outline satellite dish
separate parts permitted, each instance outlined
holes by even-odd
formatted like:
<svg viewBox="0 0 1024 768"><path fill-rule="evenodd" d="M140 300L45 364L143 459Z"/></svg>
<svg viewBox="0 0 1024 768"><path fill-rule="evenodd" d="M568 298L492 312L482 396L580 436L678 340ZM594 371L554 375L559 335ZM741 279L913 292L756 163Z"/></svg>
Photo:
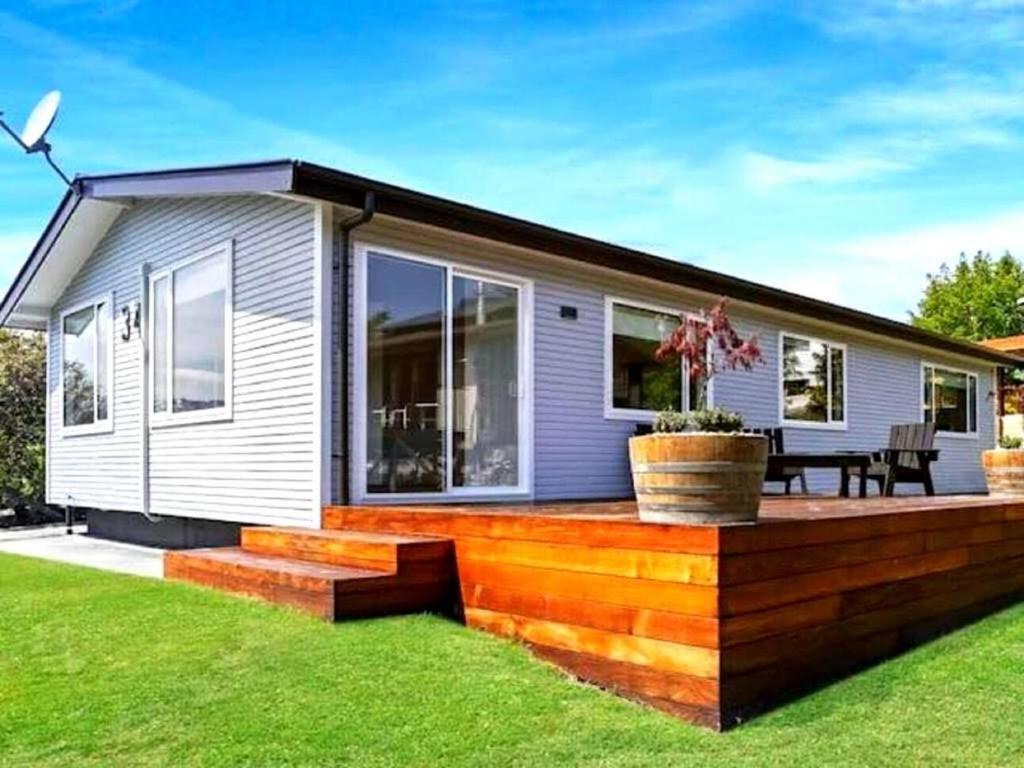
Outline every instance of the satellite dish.
<svg viewBox="0 0 1024 768"><path fill-rule="evenodd" d="M45 136L55 120L61 100L61 95L59 91L51 91L42 97L28 118L20 138L27 151L32 152L43 148L40 143L45 143Z"/></svg>

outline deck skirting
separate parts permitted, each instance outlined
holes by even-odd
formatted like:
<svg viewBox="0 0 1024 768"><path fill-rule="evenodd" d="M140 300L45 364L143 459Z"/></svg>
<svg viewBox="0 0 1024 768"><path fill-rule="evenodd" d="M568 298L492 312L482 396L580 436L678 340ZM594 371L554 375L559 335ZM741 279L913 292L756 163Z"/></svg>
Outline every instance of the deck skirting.
<svg viewBox="0 0 1024 768"><path fill-rule="evenodd" d="M640 523L629 503L444 507L331 507L324 510L324 527L446 537L454 542L461 618L470 626L522 641L535 653L581 679L703 725L722 729L1024 598L1024 501L948 496L934 499L766 500L757 526L705 527Z"/></svg>

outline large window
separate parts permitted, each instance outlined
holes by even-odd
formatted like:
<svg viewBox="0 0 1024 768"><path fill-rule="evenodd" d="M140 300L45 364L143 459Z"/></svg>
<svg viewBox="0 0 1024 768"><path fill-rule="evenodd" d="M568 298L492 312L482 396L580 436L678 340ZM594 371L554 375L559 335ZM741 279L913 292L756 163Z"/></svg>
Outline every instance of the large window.
<svg viewBox="0 0 1024 768"><path fill-rule="evenodd" d="M973 435L977 433L977 415L978 381L976 374L929 364L922 366L923 382L922 402L923 408L923 418L926 423L935 423L937 431L956 434L968 434Z"/></svg>
<svg viewBox="0 0 1024 768"><path fill-rule="evenodd" d="M111 395L113 372L112 321L111 296L77 307L64 313L61 318L63 415L64 433L69 434L108 431L111 427L112 400Z"/></svg>
<svg viewBox="0 0 1024 768"><path fill-rule="evenodd" d="M150 365L152 418L154 425L224 419L230 417L231 405L232 244L226 243L163 271L154 273L150 279Z"/></svg>
<svg viewBox="0 0 1024 768"><path fill-rule="evenodd" d="M843 428L846 423L846 350L844 346L806 337L783 333L781 337L781 423L797 426L813 426Z"/></svg>
<svg viewBox="0 0 1024 768"><path fill-rule="evenodd" d="M710 405L704 388L697 380L691 381L678 357L661 362L655 360L655 352L663 339L679 325L679 313L609 298L606 309L606 353L607 357L606 416L642 420L650 419L657 411L671 409L684 411Z"/></svg>
<svg viewBox="0 0 1024 768"><path fill-rule="evenodd" d="M358 376L360 412L362 468L358 491L368 494L470 494L525 491L528 480L528 403L524 398L528 375L527 312L524 306L524 285L510 278L465 271L445 262L372 250L361 252L358 277L362 317L357 328L357 361L365 359L365 375Z"/></svg>

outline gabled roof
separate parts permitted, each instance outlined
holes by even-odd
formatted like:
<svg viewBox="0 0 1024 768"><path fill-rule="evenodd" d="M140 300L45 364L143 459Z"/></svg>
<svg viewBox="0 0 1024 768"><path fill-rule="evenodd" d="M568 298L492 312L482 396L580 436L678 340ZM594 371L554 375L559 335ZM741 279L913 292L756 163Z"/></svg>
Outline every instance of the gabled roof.
<svg viewBox="0 0 1024 768"><path fill-rule="evenodd" d="M107 230L121 204L135 198L223 194L290 193L361 209L368 193L374 193L376 213L522 247L739 300L806 317L1004 365L1016 365L1017 359L996 349L960 341L879 316L786 291L688 264L386 183L299 160L279 160L267 162L80 177L75 180L73 190L67 194L0 305L0 324L37 325L47 304L41 298L47 264L75 219L87 219L92 231ZM51 278L48 292L60 282Z"/></svg>

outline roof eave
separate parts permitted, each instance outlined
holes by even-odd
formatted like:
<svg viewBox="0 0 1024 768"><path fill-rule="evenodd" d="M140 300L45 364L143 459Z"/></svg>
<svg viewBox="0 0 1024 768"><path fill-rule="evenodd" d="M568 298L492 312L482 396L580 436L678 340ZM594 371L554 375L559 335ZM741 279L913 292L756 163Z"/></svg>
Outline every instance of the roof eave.
<svg viewBox="0 0 1024 768"><path fill-rule="evenodd" d="M16 276L0 305L0 327L23 327L18 319L12 320L21 297L83 198L73 189L68 189L29 255Z"/></svg>
<svg viewBox="0 0 1024 768"><path fill-rule="evenodd" d="M288 193L354 207L362 207L367 192L374 192L379 213L649 278L806 317L849 326L878 335L891 337L1004 366L1019 366L1020 360L1015 356L980 345L958 341L896 321L650 254L326 167L297 160L275 160L263 162L77 178L47 226L0 307L0 326L7 324L25 290L82 199L113 200L132 198L228 194Z"/></svg>
<svg viewBox="0 0 1024 768"><path fill-rule="evenodd" d="M80 177L76 182L83 196L99 199L162 197L203 195L285 193L292 191L296 161L291 160L274 160L256 163L173 169L161 171Z"/></svg>
<svg viewBox="0 0 1024 768"><path fill-rule="evenodd" d="M375 192L378 213L552 254L636 275L673 283L700 291L724 296L811 318L852 326L871 333L900 339L1005 366L1017 366L1020 361L1011 355L976 344L956 340L903 323L644 252L608 243L546 226L309 163L298 161L295 165L294 193L359 208L367 191Z"/></svg>

